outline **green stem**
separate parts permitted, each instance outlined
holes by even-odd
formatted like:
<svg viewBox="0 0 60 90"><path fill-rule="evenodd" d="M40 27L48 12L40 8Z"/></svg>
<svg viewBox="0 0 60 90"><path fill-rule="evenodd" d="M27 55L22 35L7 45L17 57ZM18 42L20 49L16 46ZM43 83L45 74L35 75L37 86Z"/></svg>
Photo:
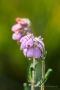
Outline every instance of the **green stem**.
<svg viewBox="0 0 60 90"><path fill-rule="evenodd" d="M35 58L33 56L33 68L32 75L32 79L31 90L35 90L34 86L35 82Z"/></svg>
<svg viewBox="0 0 60 90"><path fill-rule="evenodd" d="M42 78L44 81L45 73L45 60L42 60ZM41 88L41 90L44 90L44 83L42 83Z"/></svg>

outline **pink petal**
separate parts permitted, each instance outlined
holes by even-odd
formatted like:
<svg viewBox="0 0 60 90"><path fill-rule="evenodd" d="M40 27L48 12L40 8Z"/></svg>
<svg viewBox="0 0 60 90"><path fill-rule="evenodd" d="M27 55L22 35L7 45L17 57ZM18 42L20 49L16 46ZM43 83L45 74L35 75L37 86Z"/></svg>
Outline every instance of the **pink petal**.
<svg viewBox="0 0 60 90"><path fill-rule="evenodd" d="M23 50L26 48L26 40L24 40L21 44L21 45L20 49Z"/></svg>
<svg viewBox="0 0 60 90"><path fill-rule="evenodd" d="M34 49L33 48L29 48L27 51L27 56L28 58L32 58L33 57L33 53Z"/></svg>
<svg viewBox="0 0 60 90"><path fill-rule="evenodd" d="M26 42L26 47L29 48L27 47L32 47L34 43L32 39L30 39Z"/></svg>
<svg viewBox="0 0 60 90"><path fill-rule="evenodd" d="M27 40L29 39L27 35L23 37L20 39L20 42L24 42L22 41Z"/></svg>
<svg viewBox="0 0 60 90"><path fill-rule="evenodd" d="M15 31L21 28L21 25L20 24L16 24L12 27L12 31Z"/></svg>
<svg viewBox="0 0 60 90"><path fill-rule="evenodd" d="M24 49L23 51L25 58L27 55L27 49Z"/></svg>
<svg viewBox="0 0 60 90"><path fill-rule="evenodd" d="M21 34L19 32L18 34L15 33L12 35L12 39L15 40L19 40L21 38Z"/></svg>
<svg viewBox="0 0 60 90"><path fill-rule="evenodd" d="M39 48L35 48L37 49L34 49L34 57L35 59L39 59L41 55L40 49Z"/></svg>

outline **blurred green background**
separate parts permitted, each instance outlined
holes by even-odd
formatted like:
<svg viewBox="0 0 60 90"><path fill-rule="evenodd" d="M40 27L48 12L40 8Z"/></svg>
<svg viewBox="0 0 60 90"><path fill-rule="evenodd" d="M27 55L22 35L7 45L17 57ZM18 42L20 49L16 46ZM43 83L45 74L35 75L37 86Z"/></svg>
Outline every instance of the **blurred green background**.
<svg viewBox="0 0 60 90"><path fill-rule="evenodd" d="M0 90L23 90L23 83L26 82L27 82L27 73L29 65L32 61L28 61L28 59L24 57L24 56L21 50L20 52L20 46L16 43L17 42L12 40L12 33L11 28L15 23L16 25L15 18L20 17L25 18L29 18L31 22L31 24L32 32L33 32L35 36L37 36L41 35L44 39L45 46L47 51L46 62L46 72L48 68L52 68L53 70L53 71L49 77L49 78L46 83L46 85L51 85L56 87L49 87L45 89L48 90L54 90L52 89L60 90L59 88L60 82L60 0L0 0ZM41 72L41 62L39 62L39 64L37 68L37 76L40 76Z"/></svg>

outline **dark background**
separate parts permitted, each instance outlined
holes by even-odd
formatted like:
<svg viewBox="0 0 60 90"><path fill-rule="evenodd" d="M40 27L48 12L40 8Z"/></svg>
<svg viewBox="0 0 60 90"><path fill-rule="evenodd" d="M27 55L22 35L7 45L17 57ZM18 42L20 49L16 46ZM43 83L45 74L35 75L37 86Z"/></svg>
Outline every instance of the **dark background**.
<svg viewBox="0 0 60 90"><path fill-rule="evenodd" d="M27 82L27 74L28 68L30 64L33 61L30 61L26 58L24 56L22 52L21 50L20 52L20 46L16 43L17 42L12 40L12 33L11 28L16 22L15 23L15 18L20 17L25 18L29 18L31 22L31 24L32 32L33 32L35 36L37 36L41 35L44 39L45 46L47 51L46 62L46 72L48 68L52 68L53 70L53 71L49 77L49 78L46 83L46 90L60 90L59 86L60 84L60 0L0 0L0 90L23 90L23 83L26 82ZM40 77L41 73L41 62L39 62L39 64L37 68L37 77Z"/></svg>

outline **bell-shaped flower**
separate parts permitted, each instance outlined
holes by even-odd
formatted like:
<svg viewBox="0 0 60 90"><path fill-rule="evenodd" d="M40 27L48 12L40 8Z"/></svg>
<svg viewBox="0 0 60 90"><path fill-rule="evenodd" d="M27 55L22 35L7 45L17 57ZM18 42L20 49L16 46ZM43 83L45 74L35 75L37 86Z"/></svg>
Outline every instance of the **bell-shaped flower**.
<svg viewBox="0 0 60 90"><path fill-rule="evenodd" d="M28 40L27 34L26 36L23 36L20 40L21 44L24 40Z"/></svg>
<svg viewBox="0 0 60 90"><path fill-rule="evenodd" d="M26 48L26 44L27 40L24 40L21 44L20 49L23 50Z"/></svg>
<svg viewBox="0 0 60 90"><path fill-rule="evenodd" d="M36 60L40 58L41 54L41 52L39 48L34 48L34 52L33 56Z"/></svg>
<svg viewBox="0 0 60 90"><path fill-rule="evenodd" d="M16 18L17 23L21 24L23 26L30 26L30 20L26 18Z"/></svg>
<svg viewBox="0 0 60 90"><path fill-rule="evenodd" d="M16 25L12 26L12 30L13 32L20 31L18 30L22 28L23 27L19 24L14 24Z"/></svg>
<svg viewBox="0 0 60 90"><path fill-rule="evenodd" d="M32 39L30 39L26 42L26 47L29 48L27 47L32 47L34 43Z"/></svg>
<svg viewBox="0 0 60 90"><path fill-rule="evenodd" d="M21 34L19 32L18 34L14 33L13 32L12 39L15 40L19 40L21 38Z"/></svg>
<svg viewBox="0 0 60 90"><path fill-rule="evenodd" d="M33 53L34 51L33 47L32 47L28 49L27 52L27 56L28 58L32 58L33 57Z"/></svg>

